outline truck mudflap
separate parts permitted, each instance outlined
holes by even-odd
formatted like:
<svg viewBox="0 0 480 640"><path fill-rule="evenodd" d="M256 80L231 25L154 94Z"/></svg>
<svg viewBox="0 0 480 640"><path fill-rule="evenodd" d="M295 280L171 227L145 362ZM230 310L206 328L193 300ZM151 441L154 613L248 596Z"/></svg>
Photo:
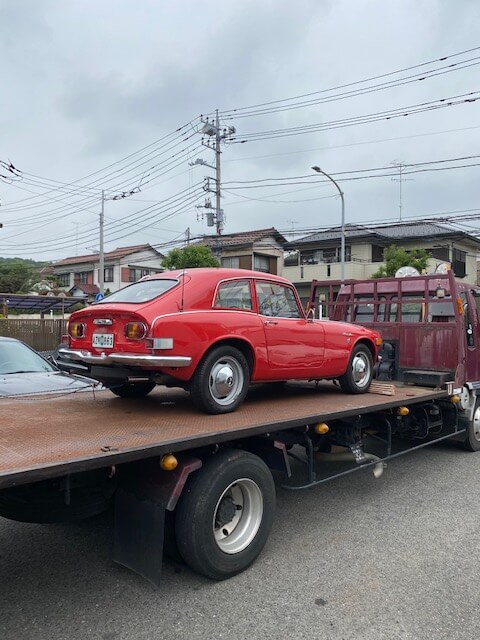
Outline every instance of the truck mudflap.
<svg viewBox="0 0 480 640"><path fill-rule="evenodd" d="M173 511L190 474L202 467L202 460L192 457L183 457L174 471L164 471L159 468L158 462L146 472L138 467L133 469L121 482L116 494L115 506L114 543L113 559L117 563L128 568L145 578L155 586L159 586L161 578L165 529L165 510Z"/></svg>

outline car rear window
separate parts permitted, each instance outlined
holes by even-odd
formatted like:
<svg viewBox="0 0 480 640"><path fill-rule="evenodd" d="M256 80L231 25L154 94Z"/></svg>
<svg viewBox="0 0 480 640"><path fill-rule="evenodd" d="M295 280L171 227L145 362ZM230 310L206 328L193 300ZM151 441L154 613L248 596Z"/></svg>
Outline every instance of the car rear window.
<svg viewBox="0 0 480 640"><path fill-rule="evenodd" d="M179 280L171 279L153 279L151 280L139 281L109 295L95 304L99 304L115 302L124 303L141 303L149 301L164 294L175 286Z"/></svg>

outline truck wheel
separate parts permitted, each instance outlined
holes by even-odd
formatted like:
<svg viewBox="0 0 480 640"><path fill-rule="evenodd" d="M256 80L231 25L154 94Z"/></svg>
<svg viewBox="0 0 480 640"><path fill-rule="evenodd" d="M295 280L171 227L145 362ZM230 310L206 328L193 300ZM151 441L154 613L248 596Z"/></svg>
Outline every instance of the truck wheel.
<svg viewBox="0 0 480 640"><path fill-rule="evenodd" d="M346 373L339 378L339 382L341 387L344 392L349 393L358 394L367 392L373 377L373 359L369 348L363 344L358 344L352 351Z"/></svg>
<svg viewBox="0 0 480 640"><path fill-rule="evenodd" d="M462 443L462 445L465 450L473 452L480 451L480 401L477 399L472 419L467 423L467 428L465 440Z"/></svg>
<svg viewBox="0 0 480 640"><path fill-rule="evenodd" d="M123 398L140 398L146 396L157 385L153 382L149 382L131 383L127 382L120 385L116 385L110 388L111 392L116 395Z"/></svg>
<svg viewBox="0 0 480 640"><path fill-rule="evenodd" d="M242 403L247 393L250 378L249 367L245 357L242 352L233 346L224 345L214 349L205 356L198 366L194 374L190 389L190 393L193 401L200 409L212 414L221 414L233 411Z"/></svg>
<svg viewBox="0 0 480 640"><path fill-rule="evenodd" d="M225 450L210 458L199 471L192 475L176 509L176 538L179 551L185 562L194 570L212 579L223 580L244 570L257 558L264 546L271 530L275 506L275 487L270 470L260 458L248 452L232 450Z"/></svg>

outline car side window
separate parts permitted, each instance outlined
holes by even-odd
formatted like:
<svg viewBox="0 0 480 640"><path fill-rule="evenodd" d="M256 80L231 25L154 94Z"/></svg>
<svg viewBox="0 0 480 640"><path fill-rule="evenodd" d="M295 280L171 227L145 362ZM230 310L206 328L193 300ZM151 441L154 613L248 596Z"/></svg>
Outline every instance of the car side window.
<svg viewBox="0 0 480 640"><path fill-rule="evenodd" d="M250 285L248 280L236 280L221 283L218 287L216 296L213 307L217 308L232 309L252 310L252 299L250 289Z"/></svg>
<svg viewBox="0 0 480 640"><path fill-rule="evenodd" d="M255 285L258 302L259 313L266 316L290 318L299 318L303 317L298 307L297 301L291 288L278 284L258 281Z"/></svg>

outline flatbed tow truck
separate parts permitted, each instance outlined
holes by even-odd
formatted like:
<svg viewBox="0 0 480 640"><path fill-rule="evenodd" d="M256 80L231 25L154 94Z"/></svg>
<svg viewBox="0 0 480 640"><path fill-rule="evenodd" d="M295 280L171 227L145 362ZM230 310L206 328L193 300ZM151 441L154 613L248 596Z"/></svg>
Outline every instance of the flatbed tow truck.
<svg viewBox="0 0 480 640"><path fill-rule="evenodd" d="M107 391L84 392L55 398L4 398L0 403L0 514L8 518L31 522L52 522L86 518L115 505L114 560L159 585L164 545L170 554L177 555L196 571L214 579L224 579L247 568L261 552L272 526L275 502L274 475L281 474L283 486L293 490L308 489L333 478L367 468L380 476L385 462L408 451L447 438L465 441L474 426L459 422L457 401L452 382L433 388L403 384L374 383L375 392L348 396L332 382L274 384L251 387L246 403L232 414L211 416L197 413L183 389L160 389L143 399L118 399ZM325 473L325 460L342 459L342 471Z"/></svg>
<svg viewBox="0 0 480 640"><path fill-rule="evenodd" d="M114 560L159 585L164 551L185 561L192 569L213 579L225 579L245 569L257 558L269 536L275 508L275 478L290 490L308 489L339 476L370 468L378 478L386 462L407 452L446 439L455 440L469 451L480 451L480 288L458 280L451 273L376 280L312 283L309 313L357 323L379 330L384 342L376 378L367 394L348 395L332 382L280 383L252 386L244 404L233 413L214 415L198 414L184 390L160 388L145 398L116 398L107 390L57 397L4 398L0 402L0 516L28 522L52 522L87 518L114 506Z"/></svg>

